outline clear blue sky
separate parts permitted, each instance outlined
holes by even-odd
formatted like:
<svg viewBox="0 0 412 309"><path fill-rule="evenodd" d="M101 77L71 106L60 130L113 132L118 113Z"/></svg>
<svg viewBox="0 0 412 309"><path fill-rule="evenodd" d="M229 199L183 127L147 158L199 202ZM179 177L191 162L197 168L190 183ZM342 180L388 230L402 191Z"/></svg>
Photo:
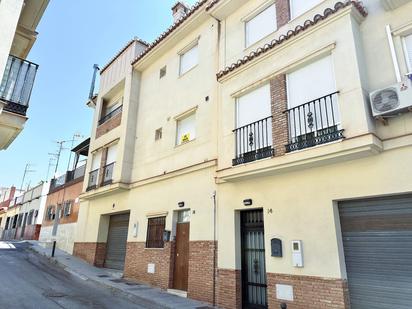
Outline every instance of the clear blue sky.
<svg viewBox="0 0 412 309"><path fill-rule="evenodd" d="M20 186L26 163L34 164L31 169L36 171L28 174L24 186L33 185L46 178L50 154L57 151L57 145L54 141L71 139L74 133L79 132L87 138L90 134L93 111L85 105L92 75L92 67L95 62L102 66L128 41L135 36L150 42L172 24L171 6L177 1L173 0L83 0L71 1L51 0L38 28L39 36L27 59L40 65L33 91L28 112L29 119L23 131L6 151L0 151L0 186ZM64 150L59 166L59 172L64 172L67 167L69 150ZM188 0L188 4L193 5L196 1Z"/></svg>

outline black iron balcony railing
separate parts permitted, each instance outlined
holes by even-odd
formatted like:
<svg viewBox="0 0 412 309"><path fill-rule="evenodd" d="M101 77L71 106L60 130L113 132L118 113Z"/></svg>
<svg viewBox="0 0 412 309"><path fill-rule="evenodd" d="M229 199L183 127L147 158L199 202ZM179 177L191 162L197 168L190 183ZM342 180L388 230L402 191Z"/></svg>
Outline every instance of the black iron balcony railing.
<svg viewBox="0 0 412 309"><path fill-rule="evenodd" d="M344 138L343 133L344 130L340 128L340 118L337 100L338 91L337 91L314 100L284 111L287 115L289 131L289 142L286 146L286 151L290 152L338 140Z"/></svg>
<svg viewBox="0 0 412 309"><path fill-rule="evenodd" d="M112 183L113 172L114 168L115 162L114 162L107 165L103 168L103 175L102 186L104 186Z"/></svg>
<svg viewBox="0 0 412 309"><path fill-rule="evenodd" d="M98 122L99 125L101 125L110 119L119 114L122 112L122 105L121 105L115 109L101 118Z"/></svg>
<svg viewBox="0 0 412 309"><path fill-rule="evenodd" d="M97 170L94 170L89 173L89 177L87 191L94 189L97 187L98 177L99 169L95 169Z"/></svg>
<svg viewBox="0 0 412 309"><path fill-rule="evenodd" d="M26 115L27 110L38 66L38 65L22 59L9 55L2 80L0 86L0 100L7 102L3 110L23 115Z"/></svg>
<svg viewBox="0 0 412 309"><path fill-rule="evenodd" d="M237 165L273 156L274 154L274 150L272 146L273 143L272 138L272 116L270 116L255 122L238 128L232 131L235 133L235 142L236 156L232 162L233 165Z"/></svg>

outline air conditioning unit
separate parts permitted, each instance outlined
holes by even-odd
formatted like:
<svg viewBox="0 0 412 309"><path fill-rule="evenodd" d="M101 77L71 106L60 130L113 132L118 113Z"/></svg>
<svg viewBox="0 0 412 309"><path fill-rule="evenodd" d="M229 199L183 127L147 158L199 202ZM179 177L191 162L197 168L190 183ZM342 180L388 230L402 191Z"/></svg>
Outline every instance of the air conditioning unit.
<svg viewBox="0 0 412 309"><path fill-rule="evenodd" d="M383 116L387 116L391 115L398 114L406 110L412 106L412 86L410 80L405 81L379 90L374 91L370 93L370 101L373 117Z"/></svg>

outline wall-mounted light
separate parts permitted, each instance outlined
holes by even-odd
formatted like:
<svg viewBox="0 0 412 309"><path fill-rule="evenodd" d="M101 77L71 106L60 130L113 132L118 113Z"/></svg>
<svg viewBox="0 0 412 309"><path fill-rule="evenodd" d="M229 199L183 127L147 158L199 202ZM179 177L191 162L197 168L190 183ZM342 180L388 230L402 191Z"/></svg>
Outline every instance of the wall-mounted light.
<svg viewBox="0 0 412 309"><path fill-rule="evenodd" d="M181 201L182 202L178 202L178 207L181 208L185 206L185 202Z"/></svg>
<svg viewBox="0 0 412 309"><path fill-rule="evenodd" d="M245 206L251 206L253 204L252 199L247 199L243 200L244 207Z"/></svg>

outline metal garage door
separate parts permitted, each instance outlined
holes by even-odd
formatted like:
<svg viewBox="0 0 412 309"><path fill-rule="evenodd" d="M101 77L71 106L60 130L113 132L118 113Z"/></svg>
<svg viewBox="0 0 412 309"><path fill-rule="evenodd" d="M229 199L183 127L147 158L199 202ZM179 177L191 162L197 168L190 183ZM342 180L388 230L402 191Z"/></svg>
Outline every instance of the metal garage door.
<svg viewBox="0 0 412 309"><path fill-rule="evenodd" d="M412 309L412 196L400 196L387 198L339 203L339 207L346 265L352 309L387 309L391 308L402 309Z"/></svg>
<svg viewBox="0 0 412 309"><path fill-rule="evenodd" d="M121 215L115 215L110 217L110 222L108 235L105 265L103 265L107 268L124 270L124 264L126 252L127 240L128 229L129 221L129 214L123 214Z"/></svg>

